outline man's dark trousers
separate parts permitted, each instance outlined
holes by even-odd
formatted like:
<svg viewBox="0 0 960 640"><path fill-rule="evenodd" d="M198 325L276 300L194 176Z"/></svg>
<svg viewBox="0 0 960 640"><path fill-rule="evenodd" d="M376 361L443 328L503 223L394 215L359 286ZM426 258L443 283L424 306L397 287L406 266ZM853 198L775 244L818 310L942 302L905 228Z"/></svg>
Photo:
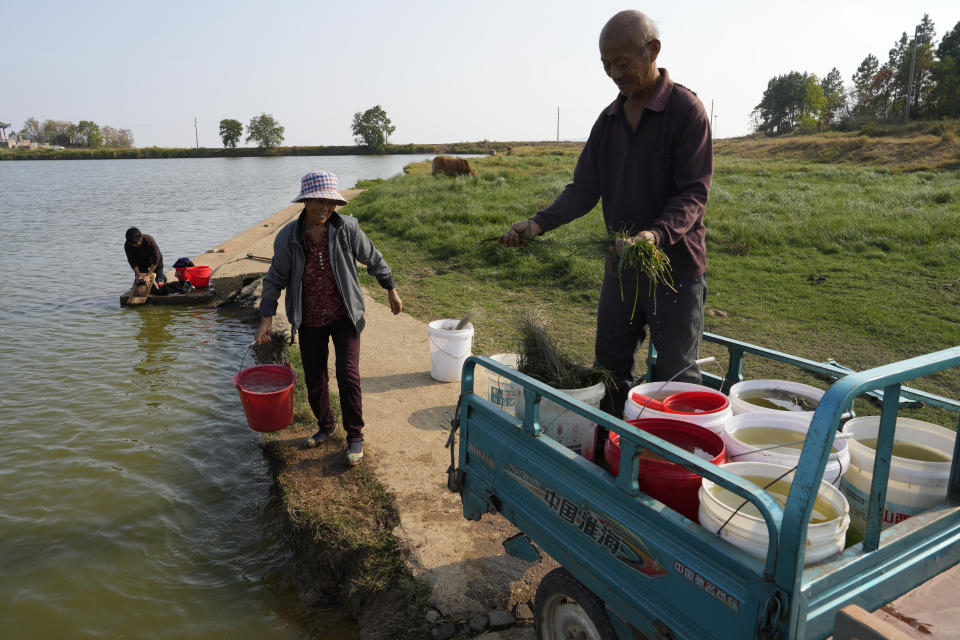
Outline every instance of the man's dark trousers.
<svg viewBox="0 0 960 640"><path fill-rule="evenodd" d="M595 364L613 372L617 387L610 390L601 405L601 409L618 417L622 416L627 394L634 384L633 370L636 355L646 336L646 330L649 325L652 341L657 350L656 380L667 380L682 370L675 380L700 384L701 380L699 368L692 364L698 357L703 328L703 311L706 292L706 279L703 275L673 283L676 293L663 284L658 285L655 292L656 304L649 294L649 280L641 274L638 283L636 270L624 270L622 280L623 299L621 299L621 279L609 270L604 277L600 295L595 346ZM636 298L636 308L633 312L635 292L639 294Z"/></svg>

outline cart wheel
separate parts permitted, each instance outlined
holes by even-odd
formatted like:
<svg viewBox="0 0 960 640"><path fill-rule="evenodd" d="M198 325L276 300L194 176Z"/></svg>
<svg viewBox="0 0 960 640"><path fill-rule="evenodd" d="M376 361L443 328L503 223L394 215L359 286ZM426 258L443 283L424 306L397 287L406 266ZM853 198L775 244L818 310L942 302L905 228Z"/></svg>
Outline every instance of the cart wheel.
<svg viewBox="0 0 960 640"><path fill-rule="evenodd" d="M534 624L538 640L615 640L616 636L606 612L604 603L586 587L563 568L558 568L546 575L540 583L535 596Z"/></svg>

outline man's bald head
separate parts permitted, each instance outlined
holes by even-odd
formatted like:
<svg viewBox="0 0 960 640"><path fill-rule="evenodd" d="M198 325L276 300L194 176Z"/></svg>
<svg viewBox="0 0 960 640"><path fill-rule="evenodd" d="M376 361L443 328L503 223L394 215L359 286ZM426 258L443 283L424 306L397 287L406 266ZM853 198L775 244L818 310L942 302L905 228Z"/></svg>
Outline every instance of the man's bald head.
<svg viewBox="0 0 960 640"><path fill-rule="evenodd" d="M604 26L600 35L600 48L603 49L605 45L628 43L635 45L637 49L643 51L646 57L649 43L654 40L659 40L659 33L653 21L645 14L636 10L624 10L614 15Z"/></svg>

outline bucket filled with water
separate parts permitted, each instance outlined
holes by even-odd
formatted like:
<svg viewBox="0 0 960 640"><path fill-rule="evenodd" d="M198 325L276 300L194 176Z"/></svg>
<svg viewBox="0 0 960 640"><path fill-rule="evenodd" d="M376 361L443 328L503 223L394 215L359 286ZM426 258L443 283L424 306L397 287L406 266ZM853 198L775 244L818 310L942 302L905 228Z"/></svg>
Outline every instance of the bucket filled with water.
<svg viewBox="0 0 960 640"><path fill-rule="evenodd" d="M653 382L642 384L632 388L628 394L624 408L624 419L628 421L639 418L675 419L705 427L717 434L722 433L725 425L733 413L729 398L705 386L681 382Z"/></svg>
<svg viewBox="0 0 960 640"><path fill-rule="evenodd" d="M643 449L640 454L638 483L640 490L696 522L698 517L699 501L698 493L701 485L701 476L696 473L668 460L648 449ZM698 425L672 419L641 419L628 421L631 425L715 464L723 464L727 455L724 442L718 435ZM611 431L603 453L610 472L617 475L620 465L620 435Z"/></svg>
<svg viewBox="0 0 960 640"><path fill-rule="evenodd" d="M273 432L288 427L293 421L294 409L293 405L296 374L289 365L258 365L242 370L234 376L233 383L238 392L248 424L255 432Z"/></svg>
<svg viewBox="0 0 960 640"><path fill-rule="evenodd" d="M702 526L761 561L766 559L769 536L766 524L756 507L740 496L704 478L700 490L699 521ZM843 550L847 531L850 521L848 504L842 492L827 482L822 481L814 503L807 529L805 564L819 563ZM725 470L750 481L766 491L783 508L786 504L795 471L791 467L759 462L733 462L724 466Z"/></svg>
<svg viewBox="0 0 960 640"><path fill-rule="evenodd" d="M891 457L884 511L881 517L881 528L887 528L929 508L946 498L956 433L941 426L919 420L897 417L895 427L894 443ZM851 457L850 469L844 476L841 487L850 504L851 516L851 530L860 537L864 532L869 502L880 422L880 416L865 416L850 420L843 426L843 433L852 436L849 445Z"/></svg>
<svg viewBox="0 0 960 640"><path fill-rule="evenodd" d="M811 414L804 412L786 412L752 412L735 415L730 419L721 435L726 445L730 462L762 462L792 467L797 466L811 422ZM833 442L822 479L839 488L841 479L850 467L851 456L846 439L837 437Z"/></svg>
<svg viewBox="0 0 960 640"><path fill-rule="evenodd" d="M730 387L729 394L733 415L752 412L788 412L807 413L811 418L825 392L810 385L783 380L769 380L760 379L739 382Z"/></svg>

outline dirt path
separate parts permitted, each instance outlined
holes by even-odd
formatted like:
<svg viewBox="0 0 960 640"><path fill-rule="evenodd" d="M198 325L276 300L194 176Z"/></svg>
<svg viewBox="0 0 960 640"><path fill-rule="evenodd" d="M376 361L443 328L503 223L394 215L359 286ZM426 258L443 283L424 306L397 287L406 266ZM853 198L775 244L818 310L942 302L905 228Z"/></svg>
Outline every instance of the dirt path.
<svg viewBox="0 0 960 640"><path fill-rule="evenodd" d="M449 464L449 452L445 447L449 426L443 417L445 411L453 413L460 389L458 383L442 383L431 379L427 324L403 312L398 317L366 295L366 326L361 339L360 371L362 376L365 428L365 460L395 500L401 523L394 530L412 573L431 587L430 603L446 617L462 618L499 609L511 610L515 604L531 601L540 577L555 566L551 560L532 564L506 555L501 543L518 531L499 515L485 515L480 523L463 519L460 498L446 489L446 470ZM270 263L246 255L271 258L273 237L300 209L294 204L194 260L215 267L213 278L217 291L235 290L244 283L264 275ZM318 465L329 451L298 449L297 456L305 460L316 457ZM288 474L311 473L311 464L297 464L287 468ZM284 434L284 441L303 437L298 434ZM358 191L343 192L348 201ZM285 321L275 321L275 328L285 326ZM334 379L331 357L331 384Z"/></svg>

